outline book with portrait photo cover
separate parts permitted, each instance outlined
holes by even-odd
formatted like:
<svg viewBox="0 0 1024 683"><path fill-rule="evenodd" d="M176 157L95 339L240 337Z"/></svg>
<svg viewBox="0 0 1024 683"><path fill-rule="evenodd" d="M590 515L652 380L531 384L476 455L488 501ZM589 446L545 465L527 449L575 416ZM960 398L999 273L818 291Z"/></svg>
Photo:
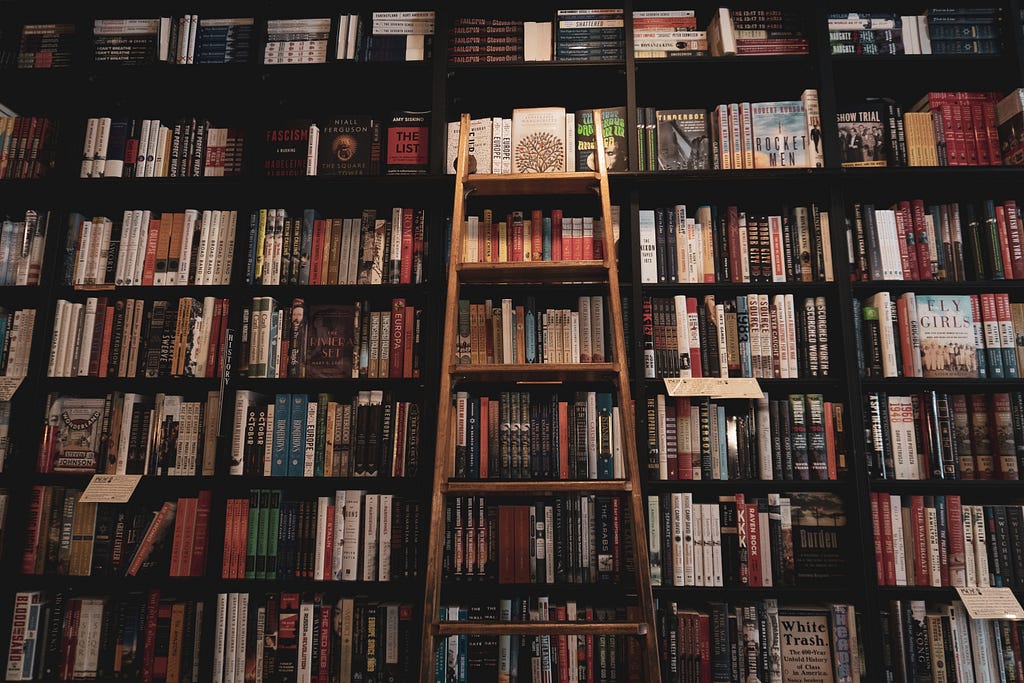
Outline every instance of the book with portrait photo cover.
<svg viewBox="0 0 1024 683"><path fill-rule="evenodd" d="M978 367L972 302L970 295L927 295L917 294L916 299L923 377L928 378L978 378Z"/></svg>

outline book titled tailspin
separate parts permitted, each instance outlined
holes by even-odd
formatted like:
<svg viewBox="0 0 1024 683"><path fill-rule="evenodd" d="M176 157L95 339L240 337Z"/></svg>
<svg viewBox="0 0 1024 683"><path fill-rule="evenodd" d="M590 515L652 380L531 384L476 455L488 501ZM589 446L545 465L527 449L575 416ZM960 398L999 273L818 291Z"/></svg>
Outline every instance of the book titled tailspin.
<svg viewBox="0 0 1024 683"><path fill-rule="evenodd" d="M760 102L751 104L752 127L754 142L754 168L760 169L765 168L812 167L809 159L807 122L803 101L792 101Z"/></svg>

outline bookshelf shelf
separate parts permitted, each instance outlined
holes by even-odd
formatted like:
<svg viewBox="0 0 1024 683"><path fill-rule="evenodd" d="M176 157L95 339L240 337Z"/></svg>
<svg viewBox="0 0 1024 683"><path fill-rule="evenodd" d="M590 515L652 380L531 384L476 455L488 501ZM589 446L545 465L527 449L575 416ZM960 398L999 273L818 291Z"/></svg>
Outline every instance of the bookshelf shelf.
<svg viewBox="0 0 1024 683"><path fill-rule="evenodd" d="M478 365L462 364L450 366L449 371L451 375L474 381L523 382L558 382L608 380L616 376L618 372L618 365L613 363L565 364L545 363L535 364L508 364Z"/></svg>
<svg viewBox="0 0 1024 683"><path fill-rule="evenodd" d="M815 491L848 492L855 485L851 479L839 480L804 481L794 480L655 480L647 480L645 486L651 493L668 493L676 491L691 491L697 495L717 496L730 494L740 491L762 495L768 493L784 493L794 491Z"/></svg>
<svg viewBox="0 0 1024 683"><path fill-rule="evenodd" d="M862 281L851 283L851 288L857 296L866 296L877 291L889 291L895 294L901 294L905 292L926 293L967 294L996 293L1002 292L1015 293L1024 292L1024 280L989 280L962 282L934 281Z"/></svg>
<svg viewBox="0 0 1024 683"><path fill-rule="evenodd" d="M543 481L545 480L530 480L517 481L449 481L441 485L445 493L453 495L469 495L489 493L497 495L534 494L545 494L560 495L570 493L626 493L632 491L633 487L629 481L621 480Z"/></svg>
<svg viewBox="0 0 1024 683"><path fill-rule="evenodd" d="M999 379L995 378L983 379L959 379L937 378L903 377L893 378L862 378L860 384L864 390L875 391L913 391L936 390L951 392L977 392L1019 390L1024 389L1024 378Z"/></svg>
<svg viewBox="0 0 1024 683"><path fill-rule="evenodd" d="M467 197L539 195L578 195L591 194L597 187L599 180L598 173L529 173L504 175L476 174L467 175L463 183Z"/></svg>
<svg viewBox="0 0 1024 683"><path fill-rule="evenodd" d="M824 295L831 296L835 293L834 283L822 282L735 283L731 282L720 282L716 283L642 283L643 290L652 294L664 295L669 294L682 294L693 295L706 293L728 295L753 294L780 294L791 293L795 295L808 296Z"/></svg>
<svg viewBox="0 0 1024 683"><path fill-rule="evenodd" d="M473 284L524 283L547 284L560 284L575 283L584 281L597 282L607 273L607 265L602 261L561 261L557 262L466 263L461 264L456 268L464 282Z"/></svg>
<svg viewBox="0 0 1024 683"><path fill-rule="evenodd" d="M435 634L439 636L470 635L607 635L642 636L647 635L647 627L646 623L630 622L619 622L577 623L535 621L526 623L520 622L460 622L435 624Z"/></svg>

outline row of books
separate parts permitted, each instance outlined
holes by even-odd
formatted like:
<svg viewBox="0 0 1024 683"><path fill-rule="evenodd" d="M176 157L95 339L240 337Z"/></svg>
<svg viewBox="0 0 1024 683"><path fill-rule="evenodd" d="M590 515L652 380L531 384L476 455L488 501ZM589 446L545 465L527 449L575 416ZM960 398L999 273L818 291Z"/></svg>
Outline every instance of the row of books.
<svg viewBox="0 0 1024 683"><path fill-rule="evenodd" d="M106 297L88 297L84 303L59 299L56 306L47 373L48 377L162 377L167 376L216 377L223 362L222 354L227 338L228 300L212 297L182 297L176 301L131 299L110 300Z"/></svg>
<svg viewBox="0 0 1024 683"><path fill-rule="evenodd" d="M412 477L417 473L421 446L420 408L418 404L394 400L389 393L379 390L361 390L349 401L336 401L329 395L282 394L264 396L248 390L238 390L236 394L230 470L231 475L314 477Z"/></svg>
<svg viewBox="0 0 1024 683"><path fill-rule="evenodd" d="M685 204L639 210L638 242L640 247L641 283L788 282L833 281L833 275L829 214L816 205L783 208L780 213L767 215L744 211L733 205L721 209L713 205L702 205L689 215Z"/></svg>
<svg viewBox="0 0 1024 683"><path fill-rule="evenodd" d="M83 594L59 591L51 595L42 591L18 591L13 598L13 620L5 680L143 680L199 683L203 678L200 663L207 653L207 646L203 645L204 620L213 617L202 600L179 599L162 594L158 588L143 592L126 592L116 596Z"/></svg>
<svg viewBox="0 0 1024 683"><path fill-rule="evenodd" d="M1024 253L1020 211L1015 200L932 204L917 199L900 201L885 210L869 203L853 205L851 277L855 280L938 280L961 282L973 280L1024 278Z"/></svg>
<svg viewBox="0 0 1024 683"><path fill-rule="evenodd" d="M388 11L371 13L369 27L360 14L340 14L335 27L330 17L303 19L273 19L267 21L267 41L264 47L264 64L287 64L324 63L328 61L330 40L333 32L333 60L352 60L369 62L422 61L431 59L435 26L435 11Z"/></svg>
<svg viewBox="0 0 1024 683"><path fill-rule="evenodd" d="M233 264L237 217L237 211L187 209L183 212L155 211L147 209L125 209L120 221L104 216L95 216L91 219L77 212L70 215L64 258L66 264L73 263L69 278L63 284L85 288L106 285L131 286L198 285L229 285Z"/></svg>
<svg viewBox="0 0 1024 683"><path fill-rule="evenodd" d="M602 218L589 216L565 217L561 209L552 209L549 216L544 216L542 210L514 211L505 214L505 220L495 221L493 209L484 209L481 216L466 216L463 262L469 263L580 260L601 260L604 254Z"/></svg>
<svg viewBox="0 0 1024 683"><path fill-rule="evenodd" d="M806 89L799 100L767 102L720 104L710 111L703 109L657 109L650 107L637 107L637 132L640 157L639 170L680 171L717 169L820 168L824 166L822 137L817 90Z"/></svg>
<svg viewBox="0 0 1024 683"><path fill-rule="evenodd" d="M768 494L766 498L749 498L740 493L720 497L716 503L694 503L692 492L648 496L649 539L653 585L694 586L737 586L770 587L842 583L846 573L843 551L847 547L846 516L842 500L833 494L818 492Z"/></svg>
<svg viewBox="0 0 1024 683"><path fill-rule="evenodd" d="M214 471L220 406L219 391L209 391L205 401L190 401L181 396L158 393L153 396L118 391L98 398L48 394L45 427L38 454L37 471L47 473L176 476L212 475Z"/></svg>
<svg viewBox="0 0 1024 683"><path fill-rule="evenodd" d="M843 404L824 400L821 394L793 394L780 398L765 398L745 403L720 403L705 399L659 395L647 396L646 412L648 466L652 480L836 480L848 471L848 437Z"/></svg>
<svg viewBox="0 0 1024 683"><path fill-rule="evenodd" d="M831 373L828 310L824 296L795 299L792 294L762 295L753 294L716 301L716 296L708 294L701 301L694 297L644 297L642 305L644 376L650 378L673 377L736 377L779 378L829 377Z"/></svg>
<svg viewBox="0 0 1024 683"><path fill-rule="evenodd" d="M330 17L318 17L306 19L271 19L267 21L267 36L263 52L263 64L286 64L323 63L327 61L328 46L332 25Z"/></svg>
<svg viewBox="0 0 1024 683"><path fill-rule="evenodd" d="M393 299L389 310L371 310L370 301L351 304L307 304L300 298L293 299L290 306L282 306L272 297L254 297L250 306L243 309L240 357L244 360L239 372L250 379L260 378L304 377L326 379L353 378L418 378L420 366L422 309L407 305L404 298Z"/></svg>
<svg viewBox="0 0 1024 683"><path fill-rule="evenodd" d="M22 26L16 62L18 68L55 68L66 67L71 64L76 28L72 23L33 23Z"/></svg>
<svg viewBox="0 0 1024 683"><path fill-rule="evenodd" d="M1019 376L1016 336L1024 327L1021 323L1024 306L1010 303L1008 293L973 295L927 295L908 292L897 297L883 290L862 301L854 299L854 323L860 328L855 341L859 347L857 355L864 377L979 378L1013 378Z"/></svg>
<svg viewBox="0 0 1024 683"><path fill-rule="evenodd" d="M28 209L14 213L4 213L0 229L0 286L39 285L45 249L46 237L51 219L56 216L47 209L40 210Z"/></svg>
<svg viewBox="0 0 1024 683"><path fill-rule="evenodd" d="M640 683L639 649L634 638L609 635L461 635L440 638L435 657L435 679L449 681L466 681L499 680L514 683L541 683L545 681L627 681ZM586 622L622 621L636 616L636 608L619 608L582 604L572 600L560 602L547 596L499 598L497 605L441 605L440 614L441 621L532 622Z"/></svg>
<svg viewBox="0 0 1024 683"><path fill-rule="evenodd" d="M1024 513L1019 505L963 505L960 495L899 495L873 491L871 499L877 577L880 585L897 586L1012 587L1016 589L1024 585L1024 546L1020 540Z"/></svg>
<svg viewBox="0 0 1024 683"><path fill-rule="evenodd" d="M610 361L610 343L605 328L605 304L603 295L579 296L575 310L567 308L538 309L534 296L527 296L519 299L505 298L496 303L489 299L481 302L460 299L458 307L459 322L456 349L457 362L461 364L519 364L552 363L556 364L601 363Z"/></svg>
<svg viewBox="0 0 1024 683"><path fill-rule="evenodd" d="M0 179L38 179L46 175L53 167L56 154L57 122L44 117L28 116L19 116L4 107L0 114Z"/></svg>
<svg viewBox="0 0 1024 683"><path fill-rule="evenodd" d="M868 458L874 475L881 479L912 480L935 479L1019 480L1022 466L1021 455L1024 451L1024 396L1018 392L983 394L946 394L932 391L910 396L873 392L865 396L865 433Z"/></svg>
<svg viewBox="0 0 1024 683"><path fill-rule="evenodd" d="M82 490L57 486L34 486L32 490L26 540L22 558L22 572L28 574L51 574L73 576L124 576L151 575L158 570L172 577L198 577L205 575L211 496L210 491L200 491L197 497L164 502L156 511L145 507L82 502Z"/></svg>
<svg viewBox="0 0 1024 683"><path fill-rule="evenodd" d="M869 12L831 13L828 19L831 54L897 55L902 54L998 54L1002 46L1000 9L992 7L982 8L935 8L926 10L924 14L901 15L890 12Z"/></svg>
<svg viewBox="0 0 1024 683"><path fill-rule="evenodd" d="M557 9L553 30L555 61L606 61L623 60L625 56L624 10L612 8L606 9Z"/></svg>
<svg viewBox="0 0 1024 683"><path fill-rule="evenodd" d="M552 61L552 22L525 21L517 19L455 17L448 33L448 64L502 63L507 62Z"/></svg>
<svg viewBox="0 0 1024 683"><path fill-rule="evenodd" d="M467 391L455 393L456 431L453 477L457 480L518 479L551 480L623 479L622 440L619 407L613 405L613 394L593 391L574 392L570 400L563 400L559 394L534 391L508 391L489 396Z"/></svg>
<svg viewBox="0 0 1024 683"><path fill-rule="evenodd" d="M533 172L557 172L596 171L594 109L583 109L570 112L558 107L514 109L511 117L471 118L469 134L469 173L498 174ZM629 169L626 141L626 107L608 107L600 110L604 134L606 167L609 172L624 171ZM448 123L446 131L446 172L454 175L461 126L459 121Z"/></svg>
<svg viewBox="0 0 1024 683"><path fill-rule="evenodd" d="M87 121L80 178L124 177L203 177L236 176L241 174L244 134L241 129L215 126L207 119L185 117L173 123L165 123L158 119L137 119L102 117L90 117Z"/></svg>
<svg viewBox="0 0 1024 683"><path fill-rule="evenodd" d="M93 57L95 62L137 65L161 62L183 65L198 64L219 64L249 61L255 20L251 17L223 18L202 18L197 14L140 19L96 19L93 28Z"/></svg>
<svg viewBox="0 0 1024 683"><path fill-rule="evenodd" d="M962 602L954 601L948 604L934 604L919 600L891 600L881 612L880 627L884 661L884 675L896 677L905 676L904 680L995 681L1004 675L1013 676L1022 666L1019 644L1022 634L1020 622L1009 620L976 620L971 618Z"/></svg>
<svg viewBox="0 0 1024 683"><path fill-rule="evenodd" d="M483 496L459 496L451 498L446 503L443 572L445 579L457 582L495 580L501 584L529 583L548 584L567 584L619 583L625 572L631 570L625 563L624 545L628 542L627 520L619 497L603 495L557 497L511 505L497 504Z"/></svg>
<svg viewBox="0 0 1024 683"><path fill-rule="evenodd" d="M29 308L13 310L0 306L0 377L19 378L27 376L29 359L32 348L32 339L35 325L36 309Z"/></svg>
<svg viewBox="0 0 1024 683"><path fill-rule="evenodd" d="M424 281L424 264L428 248L426 211L422 209L395 207L389 211L364 208L359 217L345 218L322 218L316 209L305 209L300 216L290 218L286 209L262 209L252 214L246 284L341 285L417 284Z"/></svg>
<svg viewBox="0 0 1024 683"><path fill-rule="evenodd" d="M634 59L660 59L699 56L708 55L708 30L697 30L697 21L695 11L691 9L672 10L634 11L632 15Z"/></svg>
<svg viewBox="0 0 1024 683"><path fill-rule="evenodd" d="M811 681L860 681L866 673L863 654L863 637L855 606L848 604L798 605L781 605L774 598L756 602L733 604L713 601L705 610L688 609L673 601L660 601L657 611L660 649L665 655L662 659L662 680L673 683L700 683L704 681Z"/></svg>
<svg viewBox="0 0 1024 683"><path fill-rule="evenodd" d="M776 9L739 9L719 8L713 15L707 29L708 43L713 56L731 55L752 56L783 55L806 55L810 51L804 28L804 20L796 10Z"/></svg>
<svg viewBox="0 0 1024 683"><path fill-rule="evenodd" d="M226 501L224 550L222 578L286 580L296 578L323 581L400 581L416 577L418 571L419 503L414 500L404 500L391 494L373 494L358 490L337 490L333 496L305 497L292 499L280 490L252 489L248 498L230 498Z"/></svg>
<svg viewBox="0 0 1024 683"><path fill-rule="evenodd" d="M413 604L371 601L365 598L340 598L333 605L321 594L281 593L221 593L217 595L212 681L218 683L246 680L261 683L276 681L344 681L371 680L377 675L383 680L410 681L416 668Z"/></svg>

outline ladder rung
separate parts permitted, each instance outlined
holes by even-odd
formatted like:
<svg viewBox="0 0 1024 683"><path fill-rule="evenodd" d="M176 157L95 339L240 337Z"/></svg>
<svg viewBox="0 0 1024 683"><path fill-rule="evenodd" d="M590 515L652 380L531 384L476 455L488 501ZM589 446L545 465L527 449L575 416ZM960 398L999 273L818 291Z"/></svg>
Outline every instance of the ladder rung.
<svg viewBox="0 0 1024 683"><path fill-rule="evenodd" d="M574 173L499 174L473 174L466 176L463 185L466 192L481 196L518 195L547 195L590 194L599 183L601 174L593 172Z"/></svg>
<svg viewBox="0 0 1024 683"><path fill-rule="evenodd" d="M479 381L526 382L608 380L618 375L619 367L617 363L560 364L552 363L534 363L532 364L460 364L450 366L448 371L451 375Z"/></svg>
<svg viewBox="0 0 1024 683"><path fill-rule="evenodd" d="M535 494L552 493L557 494L573 492L632 492L632 483L626 480L522 480L520 481L450 481L443 484L442 489L445 493L457 495L471 495L483 493L512 494L520 493Z"/></svg>
<svg viewBox="0 0 1024 683"><path fill-rule="evenodd" d="M639 622L507 622L459 621L434 623L435 634L442 636L467 634L488 635L614 635L641 636L647 634L647 624Z"/></svg>
<svg viewBox="0 0 1024 683"><path fill-rule="evenodd" d="M608 266L605 261L585 260L574 261L491 263L460 263L457 268L461 282L480 283L524 283L557 284L574 282L608 283Z"/></svg>

